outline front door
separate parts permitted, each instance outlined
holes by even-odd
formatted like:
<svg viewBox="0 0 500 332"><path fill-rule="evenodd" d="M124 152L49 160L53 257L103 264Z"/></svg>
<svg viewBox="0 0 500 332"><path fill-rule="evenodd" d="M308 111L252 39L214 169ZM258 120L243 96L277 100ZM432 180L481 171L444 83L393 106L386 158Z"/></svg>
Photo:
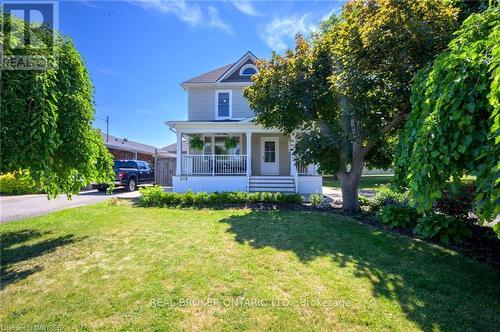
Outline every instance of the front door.
<svg viewBox="0 0 500 332"><path fill-rule="evenodd" d="M279 141L277 137L261 137L261 175L279 175Z"/></svg>

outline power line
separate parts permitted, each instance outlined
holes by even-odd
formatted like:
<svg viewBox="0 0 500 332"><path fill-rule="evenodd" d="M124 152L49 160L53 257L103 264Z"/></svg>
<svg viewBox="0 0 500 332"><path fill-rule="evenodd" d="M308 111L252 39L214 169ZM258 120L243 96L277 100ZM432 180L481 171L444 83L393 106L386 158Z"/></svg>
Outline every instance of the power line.
<svg viewBox="0 0 500 332"><path fill-rule="evenodd" d="M109 125L110 121L109 116L106 116L106 118L103 118L95 116L95 120L96 119L102 120L106 122L106 142L110 141L109 140Z"/></svg>

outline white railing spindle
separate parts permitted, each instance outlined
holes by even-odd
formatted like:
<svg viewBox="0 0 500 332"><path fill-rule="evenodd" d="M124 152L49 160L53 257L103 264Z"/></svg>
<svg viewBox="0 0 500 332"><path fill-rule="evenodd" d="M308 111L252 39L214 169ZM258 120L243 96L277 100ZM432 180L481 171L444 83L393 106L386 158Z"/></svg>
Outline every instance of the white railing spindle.
<svg viewBox="0 0 500 332"><path fill-rule="evenodd" d="M245 175L247 164L246 155L182 155L182 175L188 175Z"/></svg>

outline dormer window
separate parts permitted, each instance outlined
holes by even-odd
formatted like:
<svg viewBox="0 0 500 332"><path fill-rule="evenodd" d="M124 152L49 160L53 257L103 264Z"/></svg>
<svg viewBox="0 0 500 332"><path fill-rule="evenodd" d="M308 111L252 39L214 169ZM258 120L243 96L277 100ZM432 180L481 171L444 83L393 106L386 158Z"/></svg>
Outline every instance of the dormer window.
<svg viewBox="0 0 500 332"><path fill-rule="evenodd" d="M232 95L232 91L230 90L217 90L216 93L216 118L218 119L222 119L231 118L232 108L232 103L231 99Z"/></svg>
<svg viewBox="0 0 500 332"><path fill-rule="evenodd" d="M242 66L240 70L240 76L251 76L257 73L257 68L255 65L251 64L247 64L243 66Z"/></svg>

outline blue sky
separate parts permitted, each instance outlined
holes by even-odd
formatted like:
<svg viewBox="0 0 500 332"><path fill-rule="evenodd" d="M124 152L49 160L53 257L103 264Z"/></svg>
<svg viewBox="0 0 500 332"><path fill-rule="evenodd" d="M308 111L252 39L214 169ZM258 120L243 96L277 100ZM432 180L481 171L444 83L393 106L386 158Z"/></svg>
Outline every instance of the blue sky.
<svg viewBox="0 0 500 332"><path fill-rule="evenodd" d="M183 81L199 74L236 61L249 49L258 57L268 58L273 50L280 52L293 45L293 37L297 31L308 35L322 19L334 11L338 13L343 1L201 1L78 1L64 0L60 2L59 30L73 39L77 48L84 58L91 75L95 90L97 117L110 117L110 134L159 147L175 142L175 135L163 124L169 120L184 120L187 116L187 94L178 84ZM105 122L98 119L94 126L105 130Z"/></svg>

